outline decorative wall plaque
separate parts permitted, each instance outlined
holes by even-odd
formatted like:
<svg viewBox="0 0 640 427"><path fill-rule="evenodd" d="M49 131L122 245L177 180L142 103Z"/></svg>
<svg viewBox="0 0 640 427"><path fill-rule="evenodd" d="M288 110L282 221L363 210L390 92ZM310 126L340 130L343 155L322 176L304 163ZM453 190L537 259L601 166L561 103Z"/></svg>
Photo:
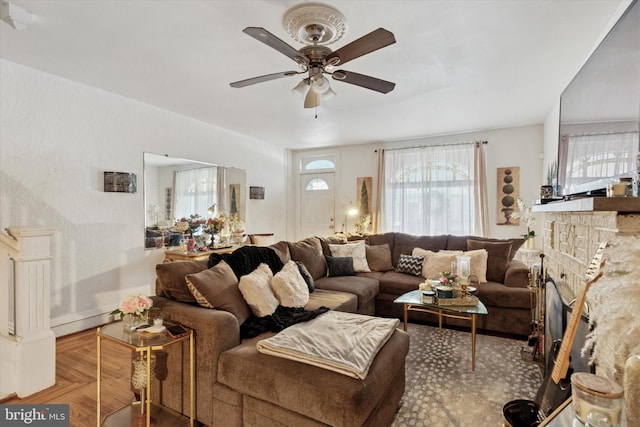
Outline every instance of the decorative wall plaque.
<svg viewBox="0 0 640 427"><path fill-rule="evenodd" d="M135 173L116 172L110 171L104 171L104 192L112 192L137 193L137 178Z"/></svg>

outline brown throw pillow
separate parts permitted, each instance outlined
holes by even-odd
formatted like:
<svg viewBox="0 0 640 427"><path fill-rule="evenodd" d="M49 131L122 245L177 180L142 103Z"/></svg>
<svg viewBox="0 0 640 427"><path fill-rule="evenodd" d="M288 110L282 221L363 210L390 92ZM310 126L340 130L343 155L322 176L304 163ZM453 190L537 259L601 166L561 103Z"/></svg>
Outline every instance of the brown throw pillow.
<svg viewBox="0 0 640 427"><path fill-rule="evenodd" d="M380 245L376 245L372 246L368 245L365 246L367 262L371 271L384 272L393 270L391 254L390 248L388 244L384 244Z"/></svg>
<svg viewBox="0 0 640 427"><path fill-rule="evenodd" d="M233 271L225 261L221 261L215 266L210 269L194 274L190 274L185 277L187 285L192 293L198 304L204 307L222 310L229 312L236 316L240 325L251 316L251 310L239 290L238 281Z"/></svg>
<svg viewBox="0 0 640 427"><path fill-rule="evenodd" d="M486 277L488 281L504 283L505 274L510 259L510 255L512 247L512 242L492 242L473 240L467 240L467 245L469 250L485 249L488 253L487 266L487 272Z"/></svg>
<svg viewBox="0 0 640 427"><path fill-rule="evenodd" d="M196 301L186 284L185 277L186 275L200 272L207 269L207 260L201 261L183 261L169 262L156 265L157 285L157 289L158 295L165 296L179 302L192 303L196 303Z"/></svg>
<svg viewBox="0 0 640 427"><path fill-rule="evenodd" d="M301 241L295 242L288 242L291 259L295 261L301 261L307 268L314 280L316 280L327 275L327 267L324 255L323 254L320 239L316 237L311 237Z"/></svg>

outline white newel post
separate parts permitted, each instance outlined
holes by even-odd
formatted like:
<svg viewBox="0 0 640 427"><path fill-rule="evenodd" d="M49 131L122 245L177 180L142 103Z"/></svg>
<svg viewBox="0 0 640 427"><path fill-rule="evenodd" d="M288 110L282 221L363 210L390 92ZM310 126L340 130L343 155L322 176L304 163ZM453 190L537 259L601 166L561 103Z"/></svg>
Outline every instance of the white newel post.
<svg viewBox="0 0 640 427"><path fill-rule="evenodd" d="M55 336L50 327L50 299L51 277L51 241L54 230L46 227L7 228L7 234L0 234L0 399L15 393L19 397L25 397L55 384Z"/></svg>

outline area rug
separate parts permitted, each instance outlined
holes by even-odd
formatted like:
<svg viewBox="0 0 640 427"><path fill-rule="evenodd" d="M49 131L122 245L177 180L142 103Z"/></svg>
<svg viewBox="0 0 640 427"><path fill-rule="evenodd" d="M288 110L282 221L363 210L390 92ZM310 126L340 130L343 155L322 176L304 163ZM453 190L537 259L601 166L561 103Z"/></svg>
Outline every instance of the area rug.
<svg viewBox="0 0 640 427"><path fill-rule="evenodd" d="M410 337L410 349L406 362L406 385L400 408L391 427L413 426L448 427L478 427L491 426L498 427L502 425L502 409L505 403L517 399L533 399L543 380L539 364L523 360L521 350L527 346L525 341L478 334L476 342L476 371L471 371L471 332L445 329L441 338L437 327L410 323L408 329Z"/></svg>

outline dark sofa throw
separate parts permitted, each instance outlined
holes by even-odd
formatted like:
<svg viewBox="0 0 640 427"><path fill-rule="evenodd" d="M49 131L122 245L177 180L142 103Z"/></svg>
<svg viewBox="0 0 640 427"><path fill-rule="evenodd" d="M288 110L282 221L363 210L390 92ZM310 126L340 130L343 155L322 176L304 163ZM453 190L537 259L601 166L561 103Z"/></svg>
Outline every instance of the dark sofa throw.
<svg viewBox="0 0 640 427"><path fill-rule="evenodd" d="M281 270L284 265L276 251L268 247L244 246L231 253L225 254L218 254L214 253L210 255L207 265L209 269L213 267L223 260L229 265L239 280L241 276L246 275L252 272L262 263L267 264L274 275Z"/></svg>
<svg viewBox="0 0 640 427"><path fill-rule="evenodd" d="M240 326L240 334L242 339L255 337L265 332L279 332L288 327L295 324L313 319L321 314L329 311L329 308L323 306L315 310L306 310L299 308L286 307L279 305L273 314L259 318L255 316L251 317Z"/></svg>

